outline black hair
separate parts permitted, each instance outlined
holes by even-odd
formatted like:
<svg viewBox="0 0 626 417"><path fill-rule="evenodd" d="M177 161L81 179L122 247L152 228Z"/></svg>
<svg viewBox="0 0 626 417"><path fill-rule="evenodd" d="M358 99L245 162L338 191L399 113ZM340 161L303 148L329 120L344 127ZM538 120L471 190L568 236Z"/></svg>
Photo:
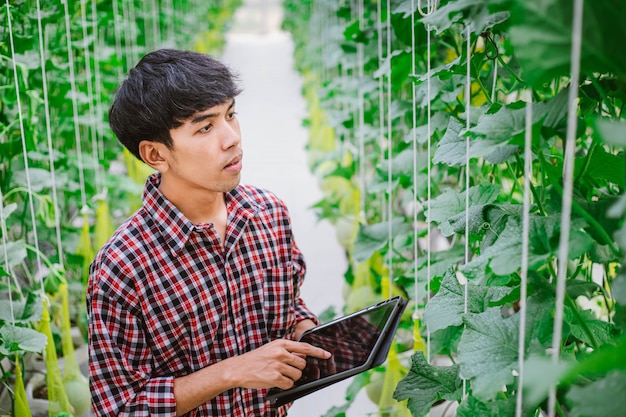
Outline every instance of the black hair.
<svg viewBox="0 0 626 417"><path fill-rule="evenodd" d="M235 74L221 62L205 54L194 52L169 49L160 49L144 56L119 86L109 113L109 121L111 128L122 144L134 155L140 159L139 144L143 139L163 143L170 149L172 145L170 130L181 125L196 113L224 103L241 93Z"/></svg>

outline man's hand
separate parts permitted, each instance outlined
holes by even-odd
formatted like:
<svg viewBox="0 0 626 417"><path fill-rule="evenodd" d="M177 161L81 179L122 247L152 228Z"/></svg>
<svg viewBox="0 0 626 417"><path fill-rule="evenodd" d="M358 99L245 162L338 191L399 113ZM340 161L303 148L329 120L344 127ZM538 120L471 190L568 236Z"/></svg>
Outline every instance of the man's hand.
<svg viewBox="0 0 626 417"><path fill-rule="evenodd" d="M322 359L327 359L331 356L329 352L306 343L283 339L279 339L244 354L226 359L188 375L176 378L174 382L174 395L177 406L177 415L181 416L223 392L235 387L251 388L255 389L277 387L283 389L291 388L302 375L302 371L306 364L306 355Z"/></svg>
<svg viewBox="0 0 626 417"><path fill-rule="evenodd" d="M302 371L306 365L306 355L322 359L329 359L331 354L324 350L305 343L282 339L273 341L257 349L229 359L223 362L229 362L228 371L229 376L235 380L234 386L249 388L266 388L277 387L283 389L291 388L302 375Z"/></svg>
<svg viewBox="0 0 626 417"><path fill-rule="evenodd" d="M312 320L310 319L306 319L296 323L294 333L294 338L295 340L299 340L302 334L307 330L311 328L316 327L316 323Z"/></svg>

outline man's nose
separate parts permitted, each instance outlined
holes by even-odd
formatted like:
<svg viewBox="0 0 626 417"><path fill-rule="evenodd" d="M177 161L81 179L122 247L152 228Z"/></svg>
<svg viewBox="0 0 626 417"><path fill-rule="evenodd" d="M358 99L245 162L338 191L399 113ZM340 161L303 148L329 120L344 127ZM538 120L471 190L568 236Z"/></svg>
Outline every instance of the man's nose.
<svg viewBox="0 0 626 417"><path fill-rule="evenodd" d="M236 120L234 123L224 122L223 129L222 141L222 145L224 149L228 149L234 146L238 146L241 141L241 136L239 126Z"/></svg>

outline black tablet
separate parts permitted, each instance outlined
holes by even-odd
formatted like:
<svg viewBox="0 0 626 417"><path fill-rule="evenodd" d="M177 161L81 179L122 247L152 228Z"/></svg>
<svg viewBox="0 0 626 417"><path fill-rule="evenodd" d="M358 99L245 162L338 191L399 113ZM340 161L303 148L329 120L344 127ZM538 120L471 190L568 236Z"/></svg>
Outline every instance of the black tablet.
<svg viewBox="0 0 626 417"><path fill-rule="evenodd" d="M385 361L401 316L406 307L407 301L399 295L311 329L303 333L299 341L306 342L331 352L332 356L328 359L322 359L311 357L306 357L307 363L300 378L291 389L285 390L274 388L268 392L267 399L274 405L279 406L379 365Z"/></svg>

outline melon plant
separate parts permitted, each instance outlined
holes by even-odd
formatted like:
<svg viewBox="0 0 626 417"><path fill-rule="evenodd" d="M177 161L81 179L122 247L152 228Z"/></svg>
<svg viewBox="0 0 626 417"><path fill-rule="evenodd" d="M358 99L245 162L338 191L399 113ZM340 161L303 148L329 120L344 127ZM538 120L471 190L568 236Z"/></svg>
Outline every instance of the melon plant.
<svg viewBox="0 0 626 417"><path fill-rule="evenodd" d="M324 155L317 147L310 168L324 181L325 176L339 175L360 188L359 228L353 242L345 282L354 283L356 266L375 256L383 257L389 277L415 305L415 314L402 320L401 329L416 329L414 352L399 346L399 357L410 370L393 394L415 416L426 415L433 405L445 400L456 408L456 415L515 415L518 392L523 392L522 416L547 413L549 387L556 387L556 408L558 415L591 416L617 415L626 404L617 392L626 380L624 363L626 215L626 63L618 41L625 36L626 3L621 2L584 2L580 83L573 85L570 72L573 5L569 0L441 0L433 13L422 17L415 1L285 1L285 27L294 37L296 65L305 82L304 95L310 104L311 140L319 141L319 121L326 123L336 142ZM573 198L571 209L562 339L556 365L551 359L562 214L564 155L570 89L577 90ZM524 139L532 134L531 154L528 273L523 355L524 381L521 385L519 352L524 181L525 174ZM316 205L318 216L331 219L338 209L335 192L328 194ZM372 291L381 294L380 276L371 282ZM333 407L325 416L349 409L350 401L343 407ZM369 379L355 378L351 393ZM527 123L526 103L532 102L532 114ZM421 352L427 344L431 357ZM352 161L339 167L338 160Z"/></svg>

